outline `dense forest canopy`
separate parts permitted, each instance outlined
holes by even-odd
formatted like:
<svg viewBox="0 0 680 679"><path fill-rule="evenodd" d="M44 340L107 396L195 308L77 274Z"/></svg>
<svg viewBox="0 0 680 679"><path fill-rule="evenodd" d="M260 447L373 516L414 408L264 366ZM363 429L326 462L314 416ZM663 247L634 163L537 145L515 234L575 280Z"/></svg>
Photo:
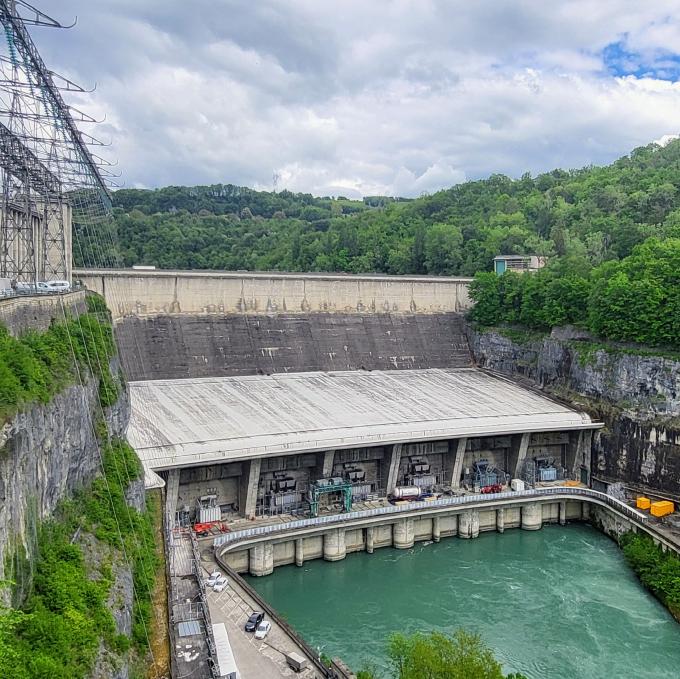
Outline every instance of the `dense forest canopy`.
<svg viewBox="0 0 680 679"><path fill-rule="evenodd" d="M587 268L628 257L646 238L676 236L680 228L680 139L661 147L655 144L639 148L607 167L589 167L578 170L556 170L533 177L528 174L514 180L498 174L410 201L376 196L357 201L342 198L316 198L308 194L262 192L230 185L202 187L170 187L154 190L127 189L114 192L115 232L79 233L76 262L87 266L149 264L164 268L195 268L265 270L367 272L469 275L490 270L494 255L531 253L579 260Z"/></svg>

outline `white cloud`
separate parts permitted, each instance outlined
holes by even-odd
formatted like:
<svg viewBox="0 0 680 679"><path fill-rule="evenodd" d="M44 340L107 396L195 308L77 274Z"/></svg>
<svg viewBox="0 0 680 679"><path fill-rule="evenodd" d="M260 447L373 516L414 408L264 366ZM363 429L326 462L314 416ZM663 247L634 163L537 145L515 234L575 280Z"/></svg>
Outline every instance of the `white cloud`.
<svg viewBox="0 0 680 679"><path fill-rule="evenodd" d="M678 132L679 84L650 77L615 77L606 70L601 51L609 44L620 43L649 60L665 58L680 45L680 0L642 4L625 0L583 0L549 3L533 0L504 3L428 0L318 2L314 0L194 0L190 3L155 0L44 0L40 7L67 20L76 13L80 22L69 32L33 32L49 66L86 84L98 81L97 92L72 100L95 115L107 112L107 123L96 132L112 140L127 186L229 182L271 189L273 174L279 174L278 188L337 195L391 193L413 196L497 171L511 175L609 161L638 145Z"/></svg>

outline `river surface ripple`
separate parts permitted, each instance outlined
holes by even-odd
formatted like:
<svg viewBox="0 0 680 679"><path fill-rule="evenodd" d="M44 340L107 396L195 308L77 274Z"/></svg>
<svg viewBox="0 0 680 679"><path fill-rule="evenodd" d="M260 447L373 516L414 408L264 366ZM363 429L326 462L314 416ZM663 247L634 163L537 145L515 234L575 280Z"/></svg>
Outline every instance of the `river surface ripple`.
<svg viewBox="0 0 680 679"><path fill-rule="evenodd" d="M379 549L372 555L356 553L339 562L309 561L301 568L290 566L277 568L272 576L248 580L315 648L331 656L338 655L356 670L367 660L386 667L385 640L394 631L438 630L450 632L460 627L479 632L507 671L520 671L532 679L672 679L680 678L680 627L660 604L642 588L613 542L587 525L547 526L539 531L510 530L503 534L484 533L474 540L447 538L437 544L418 542L412 550Z"/></svg>

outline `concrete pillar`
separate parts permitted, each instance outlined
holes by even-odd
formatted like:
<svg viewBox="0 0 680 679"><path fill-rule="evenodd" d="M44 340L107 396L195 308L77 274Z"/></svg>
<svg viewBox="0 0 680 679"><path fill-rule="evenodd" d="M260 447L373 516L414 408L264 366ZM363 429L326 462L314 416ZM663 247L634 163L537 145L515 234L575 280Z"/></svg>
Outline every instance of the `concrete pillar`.
<svg viewBox="0 0 680 679"><path fill-rule="evenodd" d="M461 479L464 457L467 445L467 438L462 438L457 440L457 445L450 487L455 488L459 488Z"/></svg>
<svg viewBox="0 0 680 679"><path fill-rule="evenodd" d="M301 567L304 563L304 554L303 541L302 537L295 540L295 562L298 567Z"/></svg>
<svg viewBox="0 0 680 679"><path fill-rule="evenodd" d="M567 509L567 505L566 501L559 501L559 525L566 525Z"/></svg>
<svg viewBox="0 0 680 679"><path fill-rule="evenodd" d="M498 508L496 511L496 528L499 533L504 533L504 508Z"/></svg>
<svg viewBox="0 0 680 679"><path fill-rule="evenodd" d="M514 467L510 467L514 469L513 474L514 474L513 478L517 478L519 476L523 462L526 457L530 439L530 433L526 432L521 435L517 449Z"/></svg>
<svg viewBox="0 0 680 679"><path fill-rule="evenodd" d="M344 559L346 555L345 529L341 528L337 528L329 531L323 535L323 559L329 561L336 561Z"/></svg>
<svg viewBox="0 0 680 679"><path fill-rule="evenodd" d="M521 528L525 530L539 530L542 526L542 509L540 503L532 503L521 506Z"/></svg>
<svg viewBox="0 0 680 679"><path fill-rule="evenodd" d="M478 510L469 510L463 512L458 515L458 537L466 539L479 537L479 514Z"/></svg>
<svg viewBox="0 0 680 679"><path fill-rule="evenodd" d="M271 574L274 569L274 558L273 560L274 551L273 544L269 543L261 543L254 546L249 549L249 573L253 576L263 576Z"/></svg>
<svg viewBox="0 0 680 679"><path fill-rule="evenodd" d="M410 518L402 518L393 525L393 546L398 549L408 549L413 547L415 540L414 519Z"/></svg>
<svg viewBox="0 0 680 679"><path fill-rule="evenodd" d="M440 522L440 517L437 515L432 518L432 538L434 542L439 542L441 537Z"/></svg>
<svg viewBox="0 0 680 679"><path fill-rule="evenodd" d="M582 500L581 505L581 516L582 520L586 521L590 519L590 506L588 502Z"/></svg>
<svg viewBox="0 0 680 679"><path fill-rule="evenodd" d="M243 469L240 481L240 498L241 506L240 508L242 516L249 518L254 518L256 509L257 495L261 465L261 459L254 459L243 463Z"/></svg>
<svg viewBox="0 0 680 679"><path fill-rule="evenodd" d="M571 432L569 436L569 443L567 448L565 464L568 473L576 480L580 480L581 476L581 467L585 467L588 472L588 481L590 480L591 458L592 438L593 430L583 430L576 432Z"/></svg>
<svg viewBox="0 0 680 679"><path fill-rule="evenodd" d="M388 458L388 471L386 485L386 491L388 495L392 492L397 485L399 468L401 458L402 444L398 443L393 445Z"/></svg>
<svg viewBox="0 0 680 679"><path fill-rule="evenodd" d="M328 478L332 477L335 452L334 450L329 450L318 454L317 461L317 466L318 478Z"/></svg>
<svg viewBox="0 0 680 679"><path fill-rule="evenodd" d="M366 530L366 553L373 554L374 550L375 530L374 527L368 527Z"/></svg>

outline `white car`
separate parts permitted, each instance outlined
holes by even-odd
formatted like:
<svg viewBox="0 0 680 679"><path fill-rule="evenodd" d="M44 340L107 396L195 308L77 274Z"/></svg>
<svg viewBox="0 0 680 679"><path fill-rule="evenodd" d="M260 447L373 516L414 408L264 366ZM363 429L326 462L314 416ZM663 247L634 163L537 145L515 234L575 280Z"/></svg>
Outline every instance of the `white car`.
<svg viewBox="0 0 680 679"><path fill-rule="evenodd" d="M46 282L47 287L52 291L59 292L66 292L70 291L71 287L70 281L62 280L52 280Z"/></svg>
<svg viewBox="0 0 680 679"><path fill-rule="evenodd" d="M265 639L271 628L271 622L265 620L260 623L256 630L255 635L255 639Z"/></svg>
<svg viewBox="0 0 680 679"><path fill-rule="evenodd" d="M211 573L209 577L206 581L206 585L209 587L213 587L215 585L216 581L223 577L220 571L216 571Z"/></svg>
<svg viewBox="0 0 680 679"><path fill-rule="evenodd" d="M228 583L228 579L224 577L216 581L215 585L213 587L213 591L217 593L221 593L227 587Z"/></svg>

